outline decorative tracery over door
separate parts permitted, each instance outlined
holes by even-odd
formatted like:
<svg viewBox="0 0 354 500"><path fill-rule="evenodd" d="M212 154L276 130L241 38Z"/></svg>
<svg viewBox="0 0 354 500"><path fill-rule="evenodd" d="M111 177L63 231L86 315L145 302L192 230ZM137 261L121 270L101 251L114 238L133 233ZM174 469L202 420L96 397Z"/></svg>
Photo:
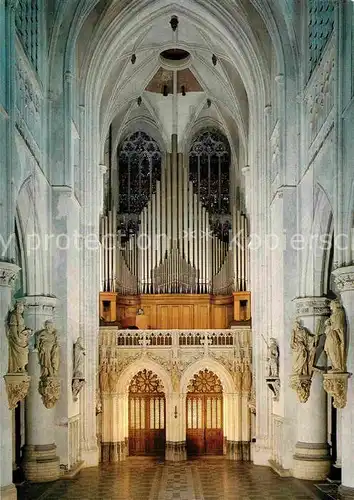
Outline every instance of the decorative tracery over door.
<svg viewBox="0 0 354 500"><path fill-rule="evenodd" d="M131 383L129 389L129 455L164 455L165 447L165 399L164 390L162 385L156 374L145 369L136 374Z"/></svg>
<svg viewBox="0 0 354 500"><path fill-rule="evenodd" d="M205 369L196 374L188 387L186 415L187 413L187 451L189 455L202 455L207 454L216 455L223 454L223 403L222 386L218 377L211 371Z"/></svg>

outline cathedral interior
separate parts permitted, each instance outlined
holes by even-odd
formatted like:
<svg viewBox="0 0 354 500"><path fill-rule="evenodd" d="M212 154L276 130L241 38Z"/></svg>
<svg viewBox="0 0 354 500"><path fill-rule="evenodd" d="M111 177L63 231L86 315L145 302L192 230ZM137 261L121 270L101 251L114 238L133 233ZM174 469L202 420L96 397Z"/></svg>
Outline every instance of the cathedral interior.
<svg viewBox="0 0 354 500"><path fill-rule="evenodd" d="M354 499L354 109L354 1L343 0L0 0L0 387L0 498L5 499L148 499L165 500Z"/></svg>

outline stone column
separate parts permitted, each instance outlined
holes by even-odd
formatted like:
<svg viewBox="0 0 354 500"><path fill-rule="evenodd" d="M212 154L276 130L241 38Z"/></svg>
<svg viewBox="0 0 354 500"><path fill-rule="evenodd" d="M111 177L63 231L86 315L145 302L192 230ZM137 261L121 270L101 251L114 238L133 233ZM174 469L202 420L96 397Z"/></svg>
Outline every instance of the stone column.
<svg viewBox="0 0 354 500"><path fill-rule="evenodd" d="M166 399L166 418L165 422L166 434L166 441L165 458L166 460L175 462L182 461L187 459L186 442L186 395L175 393L165 395Z"/></svg>
<svg viewBox="0 0 354 500"><path fill-rule="evenodd" d="M341 451L342 465L342 484L339 490L340 498L344 500L354 500L354 476L353 472L354 468L354 380L352 375L348 380L347 403L344 409L340 410L341 414ZM347 330L346 339L348 348L347 351L347 370L350 374L354 374L354 266L348 266L337 269L333 272L335 285L341 297L342 304L345 310L347 323Z"/></svg>
<svg viewBox="0 0 354 500"><path fill-rule="evenodd" d="M26 444L24 448L24 455L23 468L26 479L33 482L44 482L53 481L59 478L60 472L60 463L59 458L56 454L54 414L55 408L49 409L45 407L38 389L40 377L40 367L38 357L38 352L34 348L34 343L32 342L29 355L28 373L31 377L31 383L29 392L26 401ZM25 316L26 324L35 332L44 328L44 322L48 319L53 319L54 309L57 301L54 297L40 296L28 296L23 299L26 304Z"/></svg>
<svg viewBox="0 0 354 500"><path fill-rule="evenodd" d="M0 399L0 455L1 459L0 476L0 498L3 500L15 500L17 497L17 492L15 487L12 482L12 413L9 409L4 377L8 370L8 344L6 334L6 326L7 316L11 305L12 291L12 286L19 270L19 266L4 262L0 262L0 368L1 372L0 381L1 394Z"/></svg>
<svg viewBox="0 0 354 500"><path fill-rule="evenodd" d="M297 439L293 464L293 476L300 479L311 480L325 480L329 472L331 463L331 458L329 454L329 447L327 441L327 398L326 393L323 388L323 378L321 373L314 371L311 384L309 397L307 401L303 403L298 402L297 421ZM297 316L302 322L303 326L315 335L321 324L323 325L325 318L329 316L330 312L328 299L324 297L308 297L296 299L296 308ZM319 343L319 351L321 348L321 337ZM323 333L323 326L320 331Z"/></svg>

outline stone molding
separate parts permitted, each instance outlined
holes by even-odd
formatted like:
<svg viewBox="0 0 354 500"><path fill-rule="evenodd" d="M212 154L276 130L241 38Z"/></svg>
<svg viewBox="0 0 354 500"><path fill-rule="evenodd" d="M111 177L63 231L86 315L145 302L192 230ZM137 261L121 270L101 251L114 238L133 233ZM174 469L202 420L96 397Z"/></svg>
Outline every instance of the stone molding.
<svg viewBox="0 0 354 500"><path fill-rule="evenodd" d="M36 483L56 481L60 476L60 460L56 453L56 446L51 444L47 446L45 444L39 449L38 445L26 445L24 448L23 471L27 480Z"/></svg>
<svg viewBox="0 0 354 500"><path fill-rule="evenodd" d="M27 310L33 309L31 313L51 316L54 312L57 305L58 300L55 296L37 295L31 296L25 296L20 299L25 303L25 305Z"/></svg>
<svg viewBox="0 0 354 500"><path fill-rule="evenodd" d="M294 299L296 310L297 316L330 316L330 300L326 297L299 297Z"/></svg>
<svg viewBox="0 0 354 500"><path fill-rule="evenodd" d="M350 291L354 291L354 266L348 266L342 267L334 270L332 273L334 277L334 282L337 289L339 293Z"/></svg>
<svg viewBox="0 0 354 500"><path fill-rule="evenodd" d="M329 452L329 447L327 443L311 443L297 442L295 448L295 454L293 457L294 461L293 470L293 476L298 479L309 480L325 480L330 470L331 462L331 458Z"/></svg>
<svg viewBox="0 0 354 500"><path fill-rule="evenodd" d="M0 286L9 287L11 288L14 285L17 275L21 268L17 265L12 263L0 261Z"/></svg>

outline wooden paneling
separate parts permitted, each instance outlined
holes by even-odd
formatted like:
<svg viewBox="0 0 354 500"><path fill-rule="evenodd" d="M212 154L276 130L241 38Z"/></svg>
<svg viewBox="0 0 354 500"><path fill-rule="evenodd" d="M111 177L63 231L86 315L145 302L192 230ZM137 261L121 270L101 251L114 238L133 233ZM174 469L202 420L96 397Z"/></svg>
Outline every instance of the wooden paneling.
<svg viewBox="0 0 354 500"><path fill-rule="evenodd" d="M187 432L186 436L187 448L188 455L202 455L207 454L216 455L223 454L223 403L222 386L219 378L212 372L206 369L194 375L189 385L190 390L187 395L186 404L186 424Z"/></svg>
<svg viewBox="0 0 354 500"><path fill-rule="evenodd" d="M155 294L157 295L150 294L132 297L120 296L117 297L117 318L121 321L125 318L133 317L139 308L143 309L151 329L223 329L228 327L233 318L233 312L234 302L232 296L214 296L206 294Z"/></svg>

